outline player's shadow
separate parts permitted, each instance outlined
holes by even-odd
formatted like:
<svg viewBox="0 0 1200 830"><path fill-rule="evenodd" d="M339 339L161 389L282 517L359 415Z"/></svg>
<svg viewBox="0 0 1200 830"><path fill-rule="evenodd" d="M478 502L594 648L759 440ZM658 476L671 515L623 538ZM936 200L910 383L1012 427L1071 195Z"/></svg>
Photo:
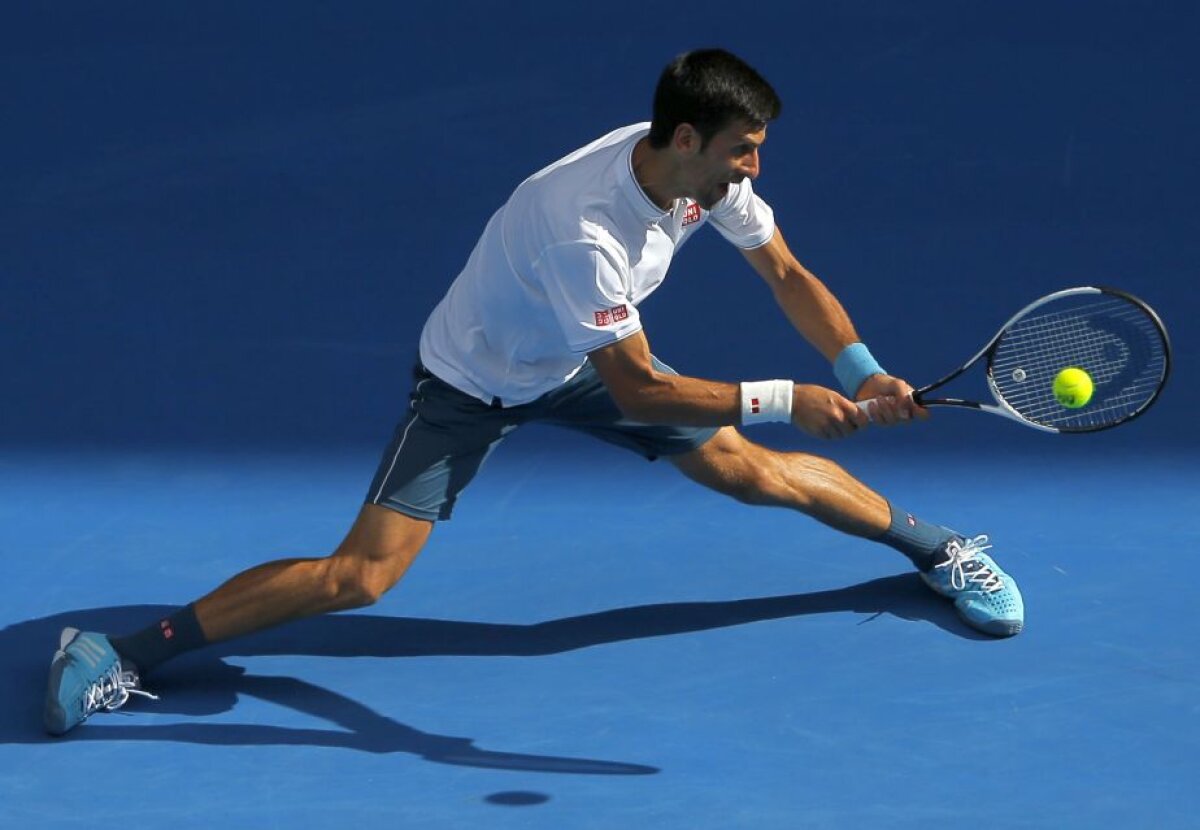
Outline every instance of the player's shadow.
<svg viewBox="0 0 1200 830"><path fill-rule="evenodd" d="M212 745L303 745L347 748L376 753L404 752L443 764L544 772L623 775L656 773L657 768L625 762L521 754L481 749L469 738L431 734L403 724L345 696L298 678L255 675L223 658L275 655L403 657L424 656L542 656L618 641L683 634L756 622L815 614L853 612L869 615L857 625L887 613L904 619L928 621L958 636L983 639L959 622L950 605L929 592L914 573L881 578L838 590L728 601L668 603L630 607L525 625L469 622L359 614L341 614L312 618L186 655L154 675L153 688L163 695L154 712L207 717L232 710L239 695L247 695L304 713L338 727L305 729L254 724L189 722L160 725L121 725L119 717L99 719L72 733L74 740L176 741ZM0 675L0 743L32 743L48 740L40 730L40 709L49 658L64 625L113 633L135 630L173 610L164 606L120 606L68 612L15 624L0 631L0 657L5 669Z"/></svg>

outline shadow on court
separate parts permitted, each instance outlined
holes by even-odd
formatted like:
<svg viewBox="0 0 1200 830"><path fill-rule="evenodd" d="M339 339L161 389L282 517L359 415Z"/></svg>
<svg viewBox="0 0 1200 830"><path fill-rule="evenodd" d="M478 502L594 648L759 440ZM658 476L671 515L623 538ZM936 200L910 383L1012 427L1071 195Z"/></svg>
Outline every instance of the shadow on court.
<svg viewBox="0 0 1200 830"><path fill-rule="evenodd" d="M254 675L222 658L276 655L402 657L425 656L542 656L619 641L683 634L762 621L815 614L854 612L872 615L858 625L885 614L908 620L930 622L959 637L985 639L960 623L951 606L928 591L914 573L881 578L838 590L729 601L667 603L629 607L531 624L500 624L354 614L331 615L309 619L184 656L155 674L151 687L162 695L154 711L195 717L211 716L232 710L240 695L248 695L335 724L338 729L309 729L253 724L182 723L158 725L120 725L118 717L97 719L74 732L67 740L115 740L170 741L212 745L299 745L346 748L375 753L409 753L433 762L474 767L578 774L639 775L659 772L655 767L612 761L508 753L477 748L471 739L423 732L385 716L356 701L300 678ZM47 665L63 626L121 633L141 627L171 611L171 607L144 605L79 610L14 624L0 632L0 657L7 669L0 680L5 706L0 708L0 743L37 743L53 740L42 734L40 713Z"/></svg>

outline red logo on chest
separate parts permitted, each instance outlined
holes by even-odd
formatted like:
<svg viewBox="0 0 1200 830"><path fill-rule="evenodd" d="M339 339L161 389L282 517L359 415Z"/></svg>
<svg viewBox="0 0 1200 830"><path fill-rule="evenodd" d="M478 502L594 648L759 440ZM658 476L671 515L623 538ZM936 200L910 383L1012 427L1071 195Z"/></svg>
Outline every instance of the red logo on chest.
<svg viewBox="0 0 1200 830"><path fill-rule="evenodd" d="M682 224L684 228L701 220L701 208L696 202L691 202L686 208Z"/></svg>

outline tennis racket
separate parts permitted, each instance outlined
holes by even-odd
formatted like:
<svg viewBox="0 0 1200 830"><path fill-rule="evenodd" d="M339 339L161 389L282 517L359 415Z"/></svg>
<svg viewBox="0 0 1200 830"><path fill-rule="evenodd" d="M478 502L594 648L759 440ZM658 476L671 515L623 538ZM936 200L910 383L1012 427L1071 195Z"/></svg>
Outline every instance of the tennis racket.
<svg viewBox="0 0 1200 830"><path fill-rule="evenodd" d="M913 392L914 401L925 407L942 406L972 409L999 415L1042 431L1057 433L1087 433L1114 427L1138 417L1157 400L1171 370L1171 349L1166 331L1156 312L1135 296L1112 288L1076 287L1051 293L1030 304L1014 315L976 355L950 374ZM986 379L995 404L947 397L934 397L930 395L982 360L986 361ZM1083 407L1069 408L1058 402L1053 389L1056 376L1064 369L1073 367L1086 371L1094 383L1093 395ZM865 412L869 401L858 402Z"/></svg>

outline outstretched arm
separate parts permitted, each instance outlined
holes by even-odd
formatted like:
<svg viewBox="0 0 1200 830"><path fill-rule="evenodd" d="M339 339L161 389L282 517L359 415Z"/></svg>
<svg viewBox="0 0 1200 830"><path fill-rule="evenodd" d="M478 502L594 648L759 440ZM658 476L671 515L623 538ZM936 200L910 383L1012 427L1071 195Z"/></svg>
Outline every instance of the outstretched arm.
<svg viewBox="0 0 1200 830"><path fill-rule="evenodd" d="M831 363L850 345L861 341L845 309L823 282L800 264L788 247L780 230L776 228L775 234L769 242L757 248L742 251L745 258L771 289L776 301L797 331ZM914 403L911 397L912 387L901 379L884 374L869 376L856 390L850 390L856 400L879 399L878 403L872 406L872 417L878 423L886 425L910 419L914 415L925 416L925 410Z"/></svg>
<svg viewBox="0 0 1200 830"><path fill-rule="evenodd" d="M638 422L692 426L719 426L740 424L742 420L742 397L739 385L706 380L659 371L653 364L649 345L643 332L639 331L621 340L589 353L589 358L625 417ZM848 435L867 422L856 405L832 390L817 386L797 384L793 387L791 421L795 426L816 437L833 438Z"/></svg>

